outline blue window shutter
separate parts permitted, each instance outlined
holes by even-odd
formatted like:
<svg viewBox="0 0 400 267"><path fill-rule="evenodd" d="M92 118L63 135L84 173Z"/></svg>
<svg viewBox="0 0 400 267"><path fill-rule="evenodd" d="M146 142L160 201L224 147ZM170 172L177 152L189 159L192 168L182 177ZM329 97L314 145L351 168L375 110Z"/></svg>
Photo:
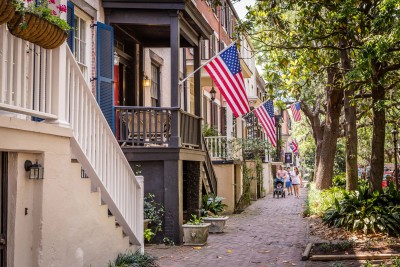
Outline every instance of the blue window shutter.
<svg viewBox="0 0 400 267"><path fill-rule="evenodd" d="M97 47L96 52L96 59L97 57L96 68L97 75L96 97L100 107L109 125L113 132L115 132L114 96L114 40L113 29L111 26L98 22L97 23L97 34L96 43Z"/></svg>
<svg viewBox="0 0 400 267"><path fill-rule="evenodd" d="M67 4L67 22L71 29L68 33L67 39L67 43L70 48L71 51L74 52L74 25L74 5L72 2L68 1Z"/></svg>

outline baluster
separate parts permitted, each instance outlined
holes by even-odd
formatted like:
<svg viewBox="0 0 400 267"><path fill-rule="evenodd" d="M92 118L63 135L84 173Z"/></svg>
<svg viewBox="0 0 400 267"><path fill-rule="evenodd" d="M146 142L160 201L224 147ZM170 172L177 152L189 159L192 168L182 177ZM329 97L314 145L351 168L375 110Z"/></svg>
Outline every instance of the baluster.
<svg viewBox="0 0 400 267"><path fill-rule="evenodd" d="M5 102L11 105L12 103L12 97L13 87L14 89L13 80L14 82L13 76L15 72L13 68L14 68L15 64L13 57L14 53L14 43L16 38L10 38L9 43L7 57L8 55L8 59L7 60L9 68L11 71L8 72L8 78L6 79L8 83L6 89L7 87L7 93L6 100Z"/></svg>
<svg viewBox="0 0 400 267"><path fill-rule="evenodd" d="M51 63L53 59L51 50L47 50L46 53L46 87L45 112L53 114L52 101L51 103L52 95L51 85L52 83L52 72ZM68 85L70 66L71 63L69 59L67 59L66 78L66 89L65 96L66 102L65 111L64 111L66 115L66 122L69 122L70 118L70 98L69 98L71 87Z"/></svg>
<svg viewBox="0 0 400 267"><path fill-rule="evenodd" d="M22 61L22 39L17 39L16 49L15 54L15 62L18 64L13 64L13 71L15 72L13 84L15 85L15 89L14 98L15 102L14 105L20 107L21 105L21 100L23 92L22 87L21 89L22 76L21 76L23 72L22 71L23 66Z"/></svg>
<svg viewBox="0 0 400 267"><path fill-rule="evenodd" d="M4 103L5 101L5 96L7 89L6 85L7 83L7 75L6 77L7 70L7 66L9 66L9 64L7 64L7 53L8 55L7 46L7 42L10 38L6 37L11 35L7 34L6 27L5 25L2 26L0 26L0 88L2 88L2 90L0 90L0 103Z"/></svg>
<svg viewBox="0 0 400 267"><path fill-rule="evenodd" d="M142 115L143 117L142 123L143 125L142 124L143 130L143 142L146 143L148 139L148 132L147 134L148 124L147 126L148 121L147 117L149 116L150 112L150 110L144 110Z"/></svg>

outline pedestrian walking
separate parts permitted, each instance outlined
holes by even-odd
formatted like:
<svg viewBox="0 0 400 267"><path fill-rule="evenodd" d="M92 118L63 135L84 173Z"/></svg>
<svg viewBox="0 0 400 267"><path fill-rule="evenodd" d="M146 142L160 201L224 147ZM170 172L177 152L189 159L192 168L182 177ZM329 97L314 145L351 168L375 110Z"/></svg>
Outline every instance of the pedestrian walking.
<svg viewBox="0 0 400 267"><path fill-rule="evenodd" d="M294 172L292 172L293 176L292 178L292 182L294 190L294 193L297 198L301 197L300 196L300 188L302 184L302 179L301 174L296 166L295 168L294 166Z"/></svg>
<svg viewBox="0 0 400 267"><path fill-rule="evenodd" d="M285 174L285 172L286 171L282 170L282 166L279 165L278 168L277 172L276 177L277 178L281 179L284 178Z"/></svg>
<svg viewBox="0 0 400 267"><path fill-rule="evenodd" d="M285 171L285 187L286 187L288 191L288 195L293 195L292 177L291 171L290 168L291 167L287 167L287 171Z"/></svg>

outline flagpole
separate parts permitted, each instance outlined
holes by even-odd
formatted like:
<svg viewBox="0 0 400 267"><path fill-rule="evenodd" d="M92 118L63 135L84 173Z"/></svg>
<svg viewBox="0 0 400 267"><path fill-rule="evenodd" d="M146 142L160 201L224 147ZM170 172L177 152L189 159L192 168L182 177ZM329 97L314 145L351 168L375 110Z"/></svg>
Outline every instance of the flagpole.
<svg viewBox="0 0 400 267"><path fill-rule="evenodd" d="M203 64L195 70L188 75L182 80L180 81L178 85L180 86L181 85L189 78L192 76L198 71L210 62L215 58L225 51L226 50L235 44L236 44L236 42L232 42L231 44L222 50L214 56L208 60Z"/></svg>

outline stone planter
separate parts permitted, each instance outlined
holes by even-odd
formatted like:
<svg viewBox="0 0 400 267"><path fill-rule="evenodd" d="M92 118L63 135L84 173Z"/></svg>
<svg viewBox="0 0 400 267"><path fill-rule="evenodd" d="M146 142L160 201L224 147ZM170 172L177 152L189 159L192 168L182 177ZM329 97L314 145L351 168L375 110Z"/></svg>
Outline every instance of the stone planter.
<svg viewBox="0 0 400 267"><path fill-rule="evenodd" d="M148 226L151 220L149 219L144 219L144 229L143 227L144 230L148 229Z"/></svg>
<svg viewBox="0 0 400 267"><path fill-rule="evenodd" d="M23 14L16 12L13 18L7 23L10 33L17 37L25 40L40 46L46 49L54 49L60 46L64 42L67 37L67 33L57 26L42 18L30 13ZM21 23L25 21L26 27L22 28Z"/></svg>
<svg viewBox="0 0 400 267"><path fill-rule="evenodd" d="M207 243L207 239L209 234L209 231L210 223L203 223L199 225L194 225L186 224L182 225L183 229L184 237L184 245L199 246L205 245Z"/></svg>
<svg viewBox="0 0 400 267"><path fill-rule="evenodd" d="M228 216L223 216L225 217L204 217L203 219L205 223L209 223L211 224L209 230L210 233L220 233L224 232L224 229L226 222L229 218Z"/></svg>

